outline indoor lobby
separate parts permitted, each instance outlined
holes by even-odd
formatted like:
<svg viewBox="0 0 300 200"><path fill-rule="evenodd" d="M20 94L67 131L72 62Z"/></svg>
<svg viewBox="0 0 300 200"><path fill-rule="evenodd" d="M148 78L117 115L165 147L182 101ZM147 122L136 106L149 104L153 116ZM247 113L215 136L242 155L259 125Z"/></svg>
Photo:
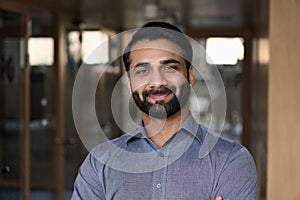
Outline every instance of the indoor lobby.
<svg viewBox="0 0 300 200"><path fill-rule="evenodd" d="M300 139L300 128L297 124L300 117L299 67L300 61L300 0L101 0L0 0L0 200L66 200L71 199L74 183L79 167L91 149L106 140L118 137L131 128L131 124L135 119L138 124L139 116L128 97L128 86L125 82L126 72L120 58L128 39L135 30L150 21L165 21L178 26L193 42L199 50L194 56L198 65L195 71L194 95L191 99L192 110L200 123L219 132L225 137L240 143L248 149L254 159L258 177L258 200L300 200L300 152L298 146ZM221 102L222 116L215 116L213 106L217 102ZM208 79L217 77L221 81L219 90L212 86Z"/></svg>

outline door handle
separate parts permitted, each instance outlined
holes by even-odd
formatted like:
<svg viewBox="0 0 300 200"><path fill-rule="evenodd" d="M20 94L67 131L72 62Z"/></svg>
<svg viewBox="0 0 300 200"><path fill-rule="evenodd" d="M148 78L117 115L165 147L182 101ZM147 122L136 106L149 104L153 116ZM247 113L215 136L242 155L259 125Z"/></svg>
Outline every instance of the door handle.
<svg viewBox="0 0 300 200"><path fill-rule="evenodd" d="M5 166L1 169L0 173L1 175L8 174L10 171L10 167L9 166Z"/></svg>

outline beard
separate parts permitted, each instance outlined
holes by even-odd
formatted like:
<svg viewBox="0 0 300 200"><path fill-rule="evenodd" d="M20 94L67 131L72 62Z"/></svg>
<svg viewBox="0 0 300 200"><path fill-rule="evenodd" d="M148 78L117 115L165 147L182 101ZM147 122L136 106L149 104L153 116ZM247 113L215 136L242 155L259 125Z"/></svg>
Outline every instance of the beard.
<svg viewBox="0 0 300 200"><path fill-rule="evenodd" d="M153 89L147 90L142 92L143 99L142 101L137 91L133 92L132 96L138 108L143 112L152 117L160 119L164 119L169 117L181 110L181 109L187 102L189 98L190 94L190 86L188 82L183 83L179 88L180 92L177 98L176 93L176 88L173 86L169 87L163 86L157 89ZM167 102L162 101L156 101L154 104L149 102L146 98L150 95L170 94L168 93L173 94L173 95L172 99Z"/></svg>

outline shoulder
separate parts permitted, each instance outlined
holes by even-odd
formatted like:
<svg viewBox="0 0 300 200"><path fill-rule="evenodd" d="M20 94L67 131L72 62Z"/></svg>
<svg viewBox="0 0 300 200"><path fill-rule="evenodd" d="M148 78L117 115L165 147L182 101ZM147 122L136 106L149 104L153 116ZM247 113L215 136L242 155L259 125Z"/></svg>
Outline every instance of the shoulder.
<svg viewBox="0 0 300 200"><path fill-rule="evenodd" d="M251 167L255 167L254 161L252 156L250 153L243 145L236 141L229 139L225 137L220 134L216 133L201 125L199 125L198 133L197 134L199 139L202 142L200 152L203 156L202 157L208 156L209 157L218 164L221 165L225 165L229 164L233 162L238 163L248 163L250 168Z"/></svg>
<svg viewBox="0 0 300 200"><path fill-rule="evenodd" d="M256 199L257 185L257 175L255 163L253 158L249 151L242 145L239 142L228 139L224 137L220 134L217 134L200 125L198 132L202 135L202 148L206 149L206 154L203 158L209 163L214 172L215 182L214 191L216 196L222 194L224 198L233 199Z"/></svg>
<svg viewBox="0 0 300 200"><path fill-rule="evenodd" d="M215 182L214 191L218 195L222 194L224 198L229 199L256 199L257 193L257 173L255 163L253 158L250 152L242 145L239 142L228 139L222 136L220 136L208 156L214 165Z"/></svg>
<svg viewBox="0 0 300 200"><path fill-rule="evenodd" d="M233 152L242 151L246 151L247 153L247 149L242 145L238 142L225 137L220 133L215 132L211 130L206 127L199 124L197 135L197 137L201 143L202 147L208 151L210 151L205 153L217 153L221 152L224 156L224 154L229 154Z"/></svg>
<svg viewBox="0 0 300 200"><path fill-rule="evenodd" d="M92 158L92 159L96 159L99 161L103 162L109 158L118 151L126 146L127 142L133 136L129 133L125 133L125 134L111 140L106 141L94 147L90 152L88 156Z"/></svg>

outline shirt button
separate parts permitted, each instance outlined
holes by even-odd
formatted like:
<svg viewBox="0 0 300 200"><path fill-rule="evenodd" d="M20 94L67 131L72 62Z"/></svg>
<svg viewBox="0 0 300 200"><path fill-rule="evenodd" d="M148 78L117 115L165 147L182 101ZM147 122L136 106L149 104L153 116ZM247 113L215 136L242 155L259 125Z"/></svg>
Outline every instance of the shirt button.
<svg viewBox="0 0 300 200"><path fill-rule="evenodd" d="M160 157L164 157L165 156L164 153L160 152L159 155Z"/></svg>
<svg viewBox="0 0 300 200"><path fill-rule="evenodd" d="M159 182L156 186L156 188L160 189L161 188L161 184Z"/></svg>

